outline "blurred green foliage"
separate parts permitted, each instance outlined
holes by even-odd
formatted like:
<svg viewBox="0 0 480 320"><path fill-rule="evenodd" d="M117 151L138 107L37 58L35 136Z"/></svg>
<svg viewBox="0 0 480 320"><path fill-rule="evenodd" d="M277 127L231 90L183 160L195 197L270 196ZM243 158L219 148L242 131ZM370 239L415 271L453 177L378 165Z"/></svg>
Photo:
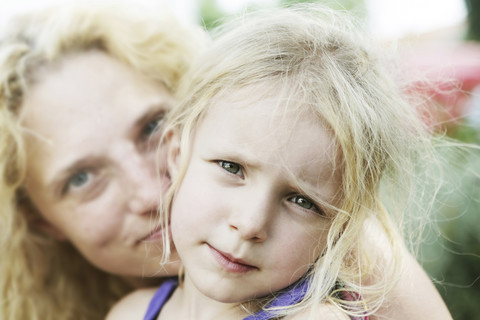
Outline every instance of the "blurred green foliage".
<svg viewBox="0 0 480 320"><path fill-rule="evenodd" d="M200 0L199 3L201 20L201 24L208 30L209 30L221 24L223 20L228 19L230 14L227 13L222 10L217 0ZM305 3L310 2L323 3L335 9L347 10L362 18L365 16L365 4L364 0L339 0L335 1L327 0L278 0L276 6L286 6L297 3ZM246 1L246 6L241 10L248 11L254 10L265 7L254 1ZM242 12L234 12L233 15L241 13Z"/></svg>
<svg viewBox="0 0 480 320"><path fill-rule="evenodd" d="M362 16L365 14L365 1L361 0L342 0L336 1L308 0L280 0L279 3L281 5L286 5L286 6L297 3L323 3L334 9L343 10L347 10L355 14Z"/></svg>
<svg viewBox="0 0 480 320"><path fill-rule="evenodd" d="M437 288L445 301L454 319L476 319L480 311L480 152L468 148L460 154L456 148L445 150L444 158L448 160L445 172L446 187L439 194L437 200L433 218L436 223L437 229L426 237L421 250L421 261L428 274L435 280ZM459 141L480 145L480 127L470 124L464 123L459 125L450 132L451 137Z"/></svg>
<svg viewBox="0 0 480 320"><path fill-rule="evenodd" d="M461 157L457 154L446 155L450 158L447 174L448 188L442 191L438 198L435 216L438 223L438 233L431 235L423 246L423 265L429 275L435 279L437 287L455 320L478 319L480 312L480 152L465 152ZM480 145L480 124L471 122L467 119L449 130L449 136L461 142ZM467 40L480 41L480 0L464 0L468 11L467 20Z"/></svg>
<svg viewBox="0 0 480 320"><path fill-rule="evenodd" d="M468 16L468 28L467 39L471 40L480 41L480 0L464 0L467 8Z"/></svg>
<svg viewBox="0 0 480 320"><path fill-rule="evenodd" d="M200 0L200 8L201 24L208 30L212 29L220 24L222 19L223 19L228 15L220 9L216 0Z"/></svg>

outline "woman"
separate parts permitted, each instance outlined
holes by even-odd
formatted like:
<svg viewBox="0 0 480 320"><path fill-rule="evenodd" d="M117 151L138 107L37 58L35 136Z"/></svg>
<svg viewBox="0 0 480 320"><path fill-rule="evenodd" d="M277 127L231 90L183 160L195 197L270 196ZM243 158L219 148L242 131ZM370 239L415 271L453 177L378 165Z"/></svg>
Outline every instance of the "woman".
<svg viewBox="0 0 480 320"><path fill-rule="evenodd" d="M158 246L145 244L161 237L161 230L156 229L155 211L158 206L162 190L168 186L168 178L157 172L155 159L156 141L164 114L172 106L178 81L195 53L201 49L204 40L203 33L185 28L167 14L151 13L134 6L59 7L26 16L12 24L0 43L0 71L1 189L2 259L0 263L2 300L0 319L103 319L111 304L135 287L148 285L152 281L143 277L172 275L177 272L177 265L161 270L157 261L161 251Z"/></svg>

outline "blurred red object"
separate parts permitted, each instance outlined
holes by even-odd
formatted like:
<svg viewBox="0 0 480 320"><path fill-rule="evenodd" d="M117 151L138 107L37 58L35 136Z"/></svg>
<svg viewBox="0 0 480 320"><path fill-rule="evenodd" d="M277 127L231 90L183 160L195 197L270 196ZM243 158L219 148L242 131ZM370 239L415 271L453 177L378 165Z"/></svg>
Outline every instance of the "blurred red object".
<svg viewBox="0 0 480 320"><path fill-rule="evenodd" d="M422 47L411 51L403 60L407 72L412 71L417 74L421 74L424 79L415 82L409 89L427 95L433 103L427 103L425 114L425 120L430 126L443 128L456 123L476 113L480 107L478 100L480 88L480 43L462 42ZM473 97L477 97L476 102Z"/></svg>

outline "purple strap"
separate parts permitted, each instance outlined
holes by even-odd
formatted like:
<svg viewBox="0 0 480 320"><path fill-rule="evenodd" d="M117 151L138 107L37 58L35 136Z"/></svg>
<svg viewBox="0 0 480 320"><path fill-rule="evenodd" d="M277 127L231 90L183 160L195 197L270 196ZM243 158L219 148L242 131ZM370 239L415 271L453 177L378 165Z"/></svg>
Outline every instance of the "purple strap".
<svg viewBox="0 0 480 320"><path fill-rule="evenodd" d="M144 320L154 320L157 318L160 311L163 306L178 285L178 281L175 277L164 281L159 289L155 293L148 307ZM308 279L304 279L293 284L277 296L267 307L267 309L273 307L281 307L295 304L301 301L304 297L308 289L309 285ZM244 320L269 320L276 317L275 311L262 310L243 319ZM343 298L353 301L358 299L358 295L347 296ZM364 316L362 317L351 317L352 320L368 320L368 316Z"/></svg>
<svg viewBox="0 0 480 320"><path fill-rule="evenodd" d="M160 287L155 293L149 304L147 311L144 317L144 320L154 320L157 318L160 311L163 306L178 285L178 280L173 278L164 281Z"/></svg>
<svg viewBox="0 0 480 320"><path fill-rule="evenodd" d="M286 306L295 304L301 301L304 297L308 289L309 281L304 280L293 284L287 288L267 306L267 308L276 307ZM243 319L244 320L267 320L271 319L277 315L273 312L266 310L262 310L258 312Z"/></svg>
<svg viewBox="0 0 480 320"><path fill-rule="evenodd" d="M310 283L308 278L293 284L287 288L276 298L267 306L267 309L272 307L276 307L287 306L295 304L301 301L304 297L308 289ZM269 320L276 317L276 313L266 310L262 310L243 319L244 320ZM344 293L344 299L347 300L354 301L359 299L358 293L357 295L352 293L348 294ZM362 316L360 317L351 317L352 320L369 320L369 316Z"/></svg>

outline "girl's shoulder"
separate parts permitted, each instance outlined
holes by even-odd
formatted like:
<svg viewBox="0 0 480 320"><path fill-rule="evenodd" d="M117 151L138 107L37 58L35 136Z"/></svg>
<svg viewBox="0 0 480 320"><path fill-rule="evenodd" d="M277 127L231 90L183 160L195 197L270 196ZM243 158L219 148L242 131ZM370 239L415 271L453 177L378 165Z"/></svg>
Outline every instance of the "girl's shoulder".
<svg viewBox="0 0 480 320"><path fill-rule="evenodd" d="M145 313L151 300L155 294L158 288L141 288L143 289L138 289L127 295L117 302L109 312L105 320L127 320L143 319Z"/></svg>
<svg viewBox="0 0 480 320"><path fill-rule="evenodd" d="M321 320L351 320L351 318L343 312L334 306L330 304L325 304L325 303L315 307L312 315L312 311L309 307L307 309L287 317L286 320L299 320L312 319L316 319L315 315L322 315Z"/></svg>

